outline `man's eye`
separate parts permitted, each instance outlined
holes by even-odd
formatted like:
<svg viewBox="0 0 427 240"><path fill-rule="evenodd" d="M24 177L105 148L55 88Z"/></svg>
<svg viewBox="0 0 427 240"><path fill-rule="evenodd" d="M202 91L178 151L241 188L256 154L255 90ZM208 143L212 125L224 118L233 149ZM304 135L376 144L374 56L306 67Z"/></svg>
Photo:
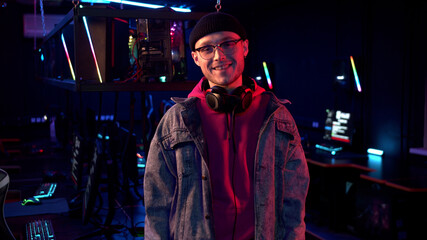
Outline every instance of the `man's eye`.
<svg viewBox="0 0 427 240"><path fill-rule="evenodd" d="M221 44L221 47L226 48L230 48L234 46L236 44L232 41L228 42L225 42Z"/></svg>
<svg viewBox="0 0 427 240"><path fill-rule="evenodd" d="M204 47L200 48L200 52L212 52L213 50L213 48L209 46Z"/></svg>

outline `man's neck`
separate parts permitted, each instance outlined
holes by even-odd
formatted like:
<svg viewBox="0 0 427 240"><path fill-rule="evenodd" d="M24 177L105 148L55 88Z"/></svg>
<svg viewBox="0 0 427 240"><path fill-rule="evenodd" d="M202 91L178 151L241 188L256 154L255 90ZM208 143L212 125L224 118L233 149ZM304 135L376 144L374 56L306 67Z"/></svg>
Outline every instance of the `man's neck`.
<svg viewBox="0 0 427 240"><path fill-rule="evenodd" d="M243 82L242 81L242 76L240 76L237 80L227 85L222 85L216 84L212 82L209 81L209 85L211 89L214 86L218 86L223 88L227 90L228 93L230 93L235 89L241 86L242 86Z"/></svg>

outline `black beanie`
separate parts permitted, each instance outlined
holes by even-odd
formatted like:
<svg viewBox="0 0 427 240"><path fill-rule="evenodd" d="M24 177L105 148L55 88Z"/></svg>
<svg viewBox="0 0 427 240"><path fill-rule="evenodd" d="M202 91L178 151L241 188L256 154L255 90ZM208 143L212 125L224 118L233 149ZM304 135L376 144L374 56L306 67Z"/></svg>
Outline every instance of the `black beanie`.
<svg viewBox="0 0 427 240"><path fill-rule="evenodd" d="M233 32L239 35L243 39L247 38L246 32L244 28L237 19L233 16L225 13L219 12L214 12L206 15L201 18L197 23L193 29L190 35L189 40L190 47L193 52L195 49L195 45L198 40L211 33L222 31L228 31Z"/></svg>

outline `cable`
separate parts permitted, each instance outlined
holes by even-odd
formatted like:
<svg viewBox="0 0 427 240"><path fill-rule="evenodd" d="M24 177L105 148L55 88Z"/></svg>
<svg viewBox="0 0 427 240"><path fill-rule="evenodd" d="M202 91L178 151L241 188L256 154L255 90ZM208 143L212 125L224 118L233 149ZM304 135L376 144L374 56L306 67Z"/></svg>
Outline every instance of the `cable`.
<svg viewBox="0 0 427 240"><path fill-rule="evenodd" d="M237 224L237 214L238 216L237 203L236 194L234 176L235 178L235 167L237 151L236 152L235 132L235 111L238 105L236 103L236 105L231 113L231 136L233 151L233 155L232 174L232 185L233 195L233 199L235 210L234 222L233 227L232 238L233 240L235 239L235 235Z"/></svg>

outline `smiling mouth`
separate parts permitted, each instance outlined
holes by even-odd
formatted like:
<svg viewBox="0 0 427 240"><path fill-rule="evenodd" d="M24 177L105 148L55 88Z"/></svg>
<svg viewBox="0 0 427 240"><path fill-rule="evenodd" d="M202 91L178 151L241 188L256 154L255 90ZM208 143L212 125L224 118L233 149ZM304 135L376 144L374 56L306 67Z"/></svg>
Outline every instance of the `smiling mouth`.
<svg viewBox="0 0 427 240"><path fill-rule="evenodd" d="M218 66L211 68L214 70L223 70L231 66L231 64L225 64L223 65Z"/></svg>

